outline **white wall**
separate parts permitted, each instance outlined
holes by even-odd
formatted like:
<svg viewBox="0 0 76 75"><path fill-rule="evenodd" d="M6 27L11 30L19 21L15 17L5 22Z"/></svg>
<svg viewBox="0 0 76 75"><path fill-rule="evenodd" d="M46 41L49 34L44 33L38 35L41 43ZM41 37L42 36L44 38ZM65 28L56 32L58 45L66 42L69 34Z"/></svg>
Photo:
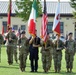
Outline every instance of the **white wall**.
<svg viewBox="0 0 76 75"><path fill-rule="evenodd" d="M76 19L74 19L70 17L61 17L61 20L59 21L64 22L64 36L66 36L66 34L70 33L68 32L73 32L73 39L74 37L74 27L76 20ZM11 20L11 25L18 25L19 28L21 24L22 25L26 25L26 36L30 37L29 36L28 30L28 26L27 22L23 22L21 18L16 17L12 17ZM40 36L40 32L41 24L41 17L39 17L38 19L37 17L36 29L37 27L37 32L38 36ZM3 21L7 21L7 17L2 17L4 18L0 19L0 33L2 30L2 23ZM54 18L55 17L48 17L48 21L51 22L53 22ZM67 18L68 18L68 19L67 20Z"/></svg>

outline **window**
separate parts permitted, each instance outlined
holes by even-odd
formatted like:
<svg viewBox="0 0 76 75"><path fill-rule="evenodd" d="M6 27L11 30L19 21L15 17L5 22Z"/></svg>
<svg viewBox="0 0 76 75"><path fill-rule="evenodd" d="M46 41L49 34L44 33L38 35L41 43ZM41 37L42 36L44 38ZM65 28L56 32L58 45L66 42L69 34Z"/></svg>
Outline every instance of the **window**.
<svg viewBox="0 0 76 75"><path fill-rule="evenodd" d="M18 30L18 25L13 25L13 29L16 30Z"/></svg>
<svg viewBox="0 0 76 75"><path fill-rule="evenodd" d="M48 22L47 29L48 32L51 33L52 33L53 22ZM64 23L62 22L60 22L60 30L62 34L64 30Z"/></svg>
<svg viewBox="0 0 76 75"><path fill-rule="evenodd" d="M4 28L4 33L8 32L7 31L7 21L3 21L2 24Z"/></svg>
<svg viewBox="0 0 76 75"><path fill-rule="evenodd" d="M48 22L47 29L48 33L52 33L53 22Z"/></svg>
<svg viewBox="0 0 76 75"><path fill-rule="evenodd" d="M21 30L25 30L26 29L25 25L21 25Z"/></svg>
<svg viewBox="0 0 76 75"><path fill-rule="evenodd" d="M7 21L3 21L3 25L7 25Z"/></svg>
<svg viewBox="0 0 76 75"><path fill-rule="evenodd" d="M62 34L64 30L64 23L62 22L60 22L60 30Z"/></svg>

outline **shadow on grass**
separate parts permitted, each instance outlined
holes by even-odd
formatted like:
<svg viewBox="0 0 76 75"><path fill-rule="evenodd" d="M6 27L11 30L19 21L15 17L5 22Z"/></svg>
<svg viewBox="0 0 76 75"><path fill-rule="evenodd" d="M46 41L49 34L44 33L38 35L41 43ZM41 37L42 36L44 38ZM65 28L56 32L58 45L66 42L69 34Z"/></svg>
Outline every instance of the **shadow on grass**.
<svg viewBox="0 0 76 75"><path fill-rule="evenodd" d="M76 72L68 73L64 71L63 71L58 74L67 75L76 75Z"/></svg>
<svg viewBox="0 0 76 75"><path fill-rule="evenodd" d="M20 69L18 67L14 67L9 65L9 67L7 66L0 66L0 68L4 68L13 69Z"/></svg>
<svg viewBox="0 0 76 75"><path fill-rule="evenodd" d="M54 75L52 74L56 75L54 74L61 75L76 75L76 72L68 73L64 71L63 71L59 73L51 72L47 72L47 73L40 71L36 72L24 71L27 73L38 74L42 74L40 75L45 74L49 74Z"/></svg>

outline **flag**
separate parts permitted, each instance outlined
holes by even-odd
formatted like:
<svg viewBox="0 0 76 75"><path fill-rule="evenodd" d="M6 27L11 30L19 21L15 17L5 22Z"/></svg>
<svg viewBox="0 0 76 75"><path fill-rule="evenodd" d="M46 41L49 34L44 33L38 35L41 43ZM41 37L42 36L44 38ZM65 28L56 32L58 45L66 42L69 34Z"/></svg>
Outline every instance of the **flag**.
<svg viewBox="0 0 76 75"><path fill-rule="evenodd" d="M9 0L8 11L8 15L7 13L8 17L7 26L7 32L8 30L8 29L11 25L11 0Z"/></svg>
<svg viewBox="0 0 76 75"><path fill-rule="evenodd" d="M42 17L42 22L40 35L43 41L46 42L47 38L47 26L48 20L46 8L46 1L44 0L44 9Z"/></svg>
<svg viewBox="0 0 76 75"><path fill-rule="evenodd" d="M34 0L33 5L32 3L32 8L28 22L28 30L31 35L35 36L36 32L36 21L37 13L37 9L36 4L37 6L36 1L37 0Z"/></svg>
<svg viewBox="0 0 76 75"><path fill-rule="evenodd" d="M4 35L4 25L2 25L2 35Z"/></svg>
<svg viewBox="0 0 76 75"><path fill-rule="evenodd" d="M58 0L57 10L56 11L54 20L53 27L53 32L54 32L60 35L60 1Z"/></svg>

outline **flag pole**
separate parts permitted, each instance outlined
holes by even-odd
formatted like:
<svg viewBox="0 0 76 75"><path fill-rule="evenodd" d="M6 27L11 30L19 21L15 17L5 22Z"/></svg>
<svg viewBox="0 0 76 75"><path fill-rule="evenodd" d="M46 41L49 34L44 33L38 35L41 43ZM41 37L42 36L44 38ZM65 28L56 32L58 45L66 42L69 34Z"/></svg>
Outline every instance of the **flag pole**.
<svg viewBox="0 0 76 75"><path fill-rule="evenodd" d="M8 16L7 27L7 32L8 30L11 25L11 8L12 0L9 0L8 9Z"/></svg>
<svg viewBox="0 0 76 75"><path fill-rule="evenodd" d="M58 39L57 41L57 50L58 48ZM59 15L59 22L60 20L60 13ZM57 1L60 2L60 0ZM57 36L60 37L60 35Z"/></svg>

